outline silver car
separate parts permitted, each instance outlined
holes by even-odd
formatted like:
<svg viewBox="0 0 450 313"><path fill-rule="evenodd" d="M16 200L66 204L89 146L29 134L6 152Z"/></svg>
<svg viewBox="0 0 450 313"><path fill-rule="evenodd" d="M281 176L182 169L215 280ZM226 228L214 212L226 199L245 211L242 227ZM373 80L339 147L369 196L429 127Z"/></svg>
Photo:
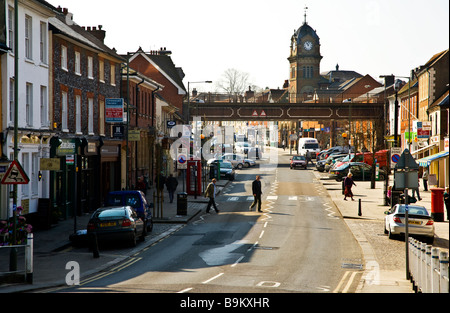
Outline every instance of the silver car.
<svg viewBox="0 0 450 313"><path fill-rule="evenodd" d="M434 221L425 207L417 205L408 205L408 231L409 235L414 236L426 237L428 243L432 244L434 240L435 228ZM405 214L406 204L396 204L390 211L386 211L384 233L389 235L389 238L392 239L397 236L405 234Z"/></svg>

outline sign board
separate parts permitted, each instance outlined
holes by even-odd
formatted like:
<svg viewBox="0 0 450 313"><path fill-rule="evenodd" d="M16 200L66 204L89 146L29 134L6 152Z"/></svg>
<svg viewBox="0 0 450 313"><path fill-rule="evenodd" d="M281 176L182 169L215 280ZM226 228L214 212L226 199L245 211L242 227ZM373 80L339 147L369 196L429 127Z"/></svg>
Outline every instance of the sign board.
<svg viewBox="0 0 450 313"><path fill-rule="evenodd" d="M140 130L129 130L128 133L128 140L131 141L140 141L140 135L141 137Z"/></svg>
<svg viewBox="0 0 450 313"><path fill-rule="evenodd" d="M168 129L170 129L176 125L176 121L171 120L167 120L169 121L166 121L166 125Z"/></svg>
<svg viewBox="0 0 450 313"><path fill-rule="evenodd" d="M74 165L75 163L75 156L73 155L66 155L66 165Z"/></svg>
<svg viewBox="0 0 450 313"><path fill-rule="evenodd" d="M1 181L1 184L27 184L29 183L29 179L22 167L18 161L14 160L10 165L3 178Z"/></svg>
<svg viewBox="0 0 450 313"><path fill-rule="evenodd" d="M112 137L115 138L123 138L124 136L124 125L112 125Z"/></svg>
<svg viewBox="0 0 450 313"><path fill-rule="evenodd" d="M187 149L185 148L180 148L178 149L177 158L177 168L180 169L187 169Z"/></svg>
<svg viewBox="0 0 450 313"><path fill-rule="evenodd" d="M391 156L390 165L391 168L394 168L397 163L400 159L400 157L402 153L402 148L400 147L392 147L390 153Z"/></svg>
<svg viewBox="0 0 450 313"><path fill-rule="evenodd" d="M50 170L59 171L60 169L60 158L41 158L40 161L40 170Z"/></svg>
<svg viewBox="0 0 450 313"><path fill-rule="evenodd" d="M413 171L403 172L398 171L394 173L394 182L396 190L408 188L409 189L414 189L418 188L419 181L418 180L418 173L417 171Z"/></svg>
<svg viewBox="0 0 450 313"><path fill-rule="evenodd" d="M1 163L0 164L0 181L3 178L8 169L10 165L10 162L3 162Z"/></svg>
<svg viewBox="0 0 450 313"><path fill-rule="evenodd" d="M408 149L404 149L404 150L399 159L396 165L395 164L395 169L401 169L418 170L419 168L419 166L413 157Z"/></svg>
<svg viewBox="0 0 450 313"><path fill-rule="evenodd" d="M124 106L124 102L123 98L108 98L106 99L105 100L105 121L108 123L122 123L124 119L124 112L123 108Z"/></svg>

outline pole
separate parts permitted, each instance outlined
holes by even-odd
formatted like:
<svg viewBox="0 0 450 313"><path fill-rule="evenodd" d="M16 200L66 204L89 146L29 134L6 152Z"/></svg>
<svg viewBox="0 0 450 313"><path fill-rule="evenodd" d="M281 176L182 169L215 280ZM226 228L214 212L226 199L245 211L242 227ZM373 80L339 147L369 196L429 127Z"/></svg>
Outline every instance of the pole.
<svg viewBox="0 0 450 313"><path fill-rule="evenodd" d="M19 58L19 47L18 43L19 39L18 32L19 34L18 17L18 0L14 0L14 160L17 161L18 159L18 100L19 93L18 89L19 83L19 66L18 62ZM12 244L15 245L16 244L17 236L16 230L17 226L17 218L16 214L17 202L17 186L15 183L13 186L13 229ZM17 271L17 248L13 247L10 252L10 271Z"/></svg>
<svg viewBox="0 0 450 313"><path fill-rule="evenodd" d="M408 280L410 279L409 268L409 219L408 212L409 208L408 207L409 201L408 188L405 188L404 192L405 194L405 247L406 267L406 279Z"/></svg>

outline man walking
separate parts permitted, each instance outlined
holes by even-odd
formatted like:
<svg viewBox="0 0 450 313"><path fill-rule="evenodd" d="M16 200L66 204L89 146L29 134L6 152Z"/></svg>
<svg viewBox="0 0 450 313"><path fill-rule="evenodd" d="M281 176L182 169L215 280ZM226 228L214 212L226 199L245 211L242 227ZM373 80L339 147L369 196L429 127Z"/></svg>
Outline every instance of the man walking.
<svg viewBox="0 0 450 313"><path fill-rule="evenodd" d="M252 186L252 191L254 198L254 200L252 204L249 208L250 212L257 203L258 205L258 212L262 212L261 208L262 202L261 204L262 187L261 189L260 175L257 175L255 180L253 181Z"/></svg>
<svg viewBox="0 0 450 313"><path fill-rule="evenodd" d="M168 178L167 177L166 185L169 195L170 204L171 203L173 203L174 193L177 187L178 183L177 179L174 176L173 178L173 174L170 174Z"/></svg>
<svg viewBox="0 0 450 313"><path fill-rule="evenodd" d="M219 213L219 211L217 208L215 201L216 187L215 182L216 184L216 180L217 179L213 178L211 183L207 186L204 196L209 198L209 201L206 209L206 213L209 213L209 211L211 207L211 205L213 205L216 212Z"/></svg>

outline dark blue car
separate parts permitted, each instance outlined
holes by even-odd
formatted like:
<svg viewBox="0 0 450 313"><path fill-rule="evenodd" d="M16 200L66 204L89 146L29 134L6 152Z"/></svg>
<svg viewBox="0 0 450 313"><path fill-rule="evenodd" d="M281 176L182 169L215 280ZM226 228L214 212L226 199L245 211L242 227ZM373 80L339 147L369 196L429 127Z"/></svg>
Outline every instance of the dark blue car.
<svg viewBox="0 0 450 313"><path fill-rule="evenodd" d="M105 206L131 206L135 210L137 214L144 222L147 228L148 233L152 231L153 225L152 214L149 205L143 192L136 190L123 190L121 191L117 191L109 192L106 198Z"/></svg>

